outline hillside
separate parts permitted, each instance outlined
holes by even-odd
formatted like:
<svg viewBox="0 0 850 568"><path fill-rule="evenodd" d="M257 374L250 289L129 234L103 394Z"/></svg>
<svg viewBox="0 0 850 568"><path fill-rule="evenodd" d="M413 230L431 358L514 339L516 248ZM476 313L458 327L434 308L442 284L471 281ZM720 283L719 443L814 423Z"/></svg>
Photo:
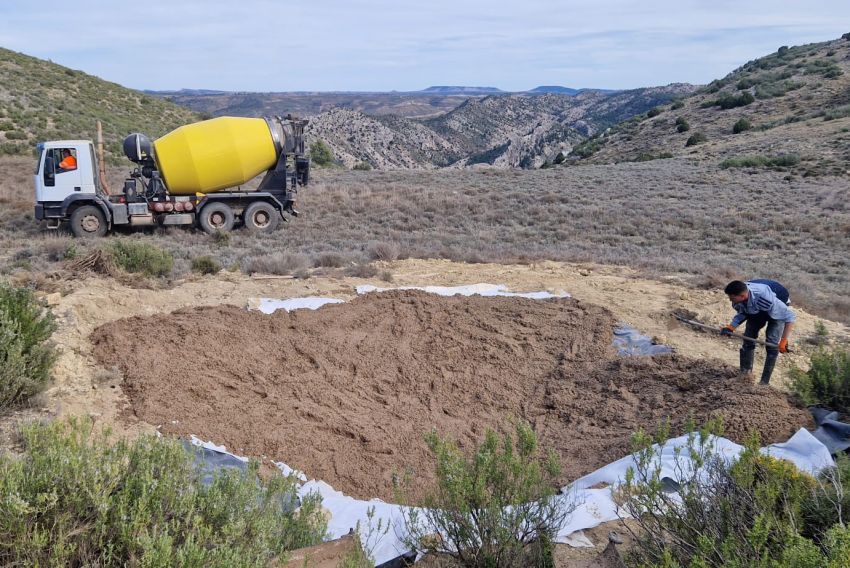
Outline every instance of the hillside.
<svg viewBox="0 0 850 568"><path fill-rule="evenodd" d="M31 153L37 141L53 139L94 139L97 119L102 120L108 152L112 161L124 160L120 145L126 135L134 131L143 132L153 137L160 136L176 127L200 119L196 113L159 98L147 95L63 66L5 49L0 48L0 155L26 155Z"/></svg>
<svg viewBox="0 0 850 568"><path fill-rule="evenodd" d="M349 167L363 161L377 168L407 168L460 167L485 164L501 167L537 167L554 160L602 129L694 90L691 85L672 85L665 87L641 89L614 93L588 92L575 96L557 94L529 95L500 95L467 99L454 110L433 118L419 121L396 116L368 116L364 113L335 108L312 118L307 130L311 137L325 141L340 161Z"/></svg>
<svg viewBox="0 0 850 568"><path fill-rule="evenodd" d="M263 93L224 92L183 90L174 92L150 92L155 95L208 116L222 116L229 115L253 117L292 114L306 116L312 116L335 109L351 110L374 116L393 115L414 118L430 117L448 112L472 95L437 93L430 94L416 93Z"/></svg>
<svg viewBox="0 0 850 568"><path fill-rule="evenodd" d="M610 163L682 156L709 162L723 168L740 167L759 169L770 168L785 169L804 175L846 175L850 167L850 33L841 39L789 48L784 46L775 53L749 62L725 77L715 81L692 95L672 104L662 106L636 119L630 120L587 142L575 151L573 157L580 163Z"/></svg>

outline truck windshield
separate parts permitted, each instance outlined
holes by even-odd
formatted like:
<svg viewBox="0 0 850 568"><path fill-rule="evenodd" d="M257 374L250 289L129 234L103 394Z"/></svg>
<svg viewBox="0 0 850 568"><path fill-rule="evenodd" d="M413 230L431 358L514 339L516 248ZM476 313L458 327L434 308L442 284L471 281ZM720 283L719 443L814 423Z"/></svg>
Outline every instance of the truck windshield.
<svg viewBox="0 0 850 568"><path fill-rule="evenodd" d="M39 143L36 147L36 152L37 158L35 170L34 175L38 175L42 161L44 152L44 143Z"/></svg>

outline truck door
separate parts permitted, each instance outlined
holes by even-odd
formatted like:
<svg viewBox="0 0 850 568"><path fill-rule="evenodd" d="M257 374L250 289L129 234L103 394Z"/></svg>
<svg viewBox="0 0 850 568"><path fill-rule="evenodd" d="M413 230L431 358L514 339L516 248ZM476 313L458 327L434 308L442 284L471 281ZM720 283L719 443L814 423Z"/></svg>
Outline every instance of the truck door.
<svg viewBox="0 0 850 568"><path fill-rule="evenodd" d="M60 202L70 195L82 191L82 182L81 169L78 164L78 149L70 146L65 148L51 148L46 150L45 163L43 168L44 178L44 192L43 201ZM50 177L51 170L56 172Z"/></svg>

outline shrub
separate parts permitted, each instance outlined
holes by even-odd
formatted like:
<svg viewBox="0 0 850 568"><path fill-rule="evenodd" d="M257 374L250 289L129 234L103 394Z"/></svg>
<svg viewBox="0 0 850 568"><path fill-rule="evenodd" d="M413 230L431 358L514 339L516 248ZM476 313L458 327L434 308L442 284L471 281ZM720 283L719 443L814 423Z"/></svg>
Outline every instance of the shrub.
<svg viewBox="0 0 850 568"><path fill-rule="evenodd" d="M365 278L372 278L378 275L379 271L376 267L370 264L357 264L346 269L345 274L350 277Z"/></svg>
<svg viewBox="0 0 850 568"><path fill-rule="evenodd" d="M249 274L260 273L275 275L291 275L301 270L305 270L310 265L309 260L305 255L297 254L276 253L271 255L260 257L252 257L248 258L244 266L244 271Z"/></svg>
<svg viewBox="0 0 850 568"><path fill-rule="evenodd" d="M789 47L787 46L780 46L782 47L778 48L777 53L780 57L786 55L789 51Z"/></svg>
<svg viewBox="0 0 850 568"><path fill-rule="evenodd" d="M738 96L727 93L716 99L704 101L700 106L703 108L708 108L718 106L723 109L728 109L740 107L748 105L755 101L755 97L750 93L745 91Z"/></svg>
<svg viewBox="0 0 850 568"><path fill-rule="evenodd" d="M552 541L574 506L570 500L554 498L553 489L558 471L558 461L551 453L544 457L538 447L536 436L528 425L517 424L515 438L507 434L502 439L493 432L488 430L482 443L468 459L454 443L443 439L433 432L426 436L427 443L436 458L437 487L424 501L425 509L405 508L402 513L409 533L404 540L406 545L419 551L446 554L466 566L486 567L551 566Z"/></svg>
<svg viewBox="0 0 850 568"><path fill-rule="evenodd" d="M311 144L309 148L309 157L313 163L319 166L326 166L331 165L334 161L334 156L332 151L323 140L317 140Z"/></svg>
<svg viewBox="0 0 850 568"><path fill-rule="evenodd" d="M221 264L216 260L209 256L200 256L192 259L191 266L192 270L201 274L216 274L222 269Z"/></svg>
<svg viewBox="0 0 850 568"><path fill-rule="evenodd" d="M326 252L321 254L316 258L315 258L313 263L314 267L340 268L346 265L347 261L346 257L341 254L333 252Z"/></svg>
<svg viewBox="0 0 850 568"><path fill-rule="evenodd" d="M652 118L661 114L662 110L658 107L654 107L647 112L647 116L648 118Z"/></svg>
<svg viewBox="0 0 850 568"><path fill-rule="evenodd" d="M686 143L686 147L694 146L707 141L707 137L702 133L699 132L692 135L687 139Z"/></svg>
<svg viewBox="0 0 850 568"><path fill-rule="evenodd" d="M147 243L124 240L116 240L108 246L108 251L117 266L130 273L140 273L152 277L160 277L169 275L173 268L174 257L168 252Z"/></svg>
<svg viewBox="0 0 850 568"><path fill-rule="evenodd" d="M793 154L782 155L770 157L766 156L747 156L725 159L719 166L723 169L745 167L763 167L774 168L791 167L799 164L801 160L799 155Z"/></svg>
<svg viewBox="0 0 850 568"><path fill-rule="evenodd" d="M824 550L798 532L803 525L805 505L820 488L815 479L800 471L791 463L761 454L757 439L750 439L735 463L730 463L715 446L714 434L718 434L723 427L716 421L698 432L690 431L685 447L676 449L673 468L678 478L673 492L666 491L661 465L659 444L669 437L669 428L661 428L656 439L641 432L634 437L637 450L634 467L630 468L621 489L624 510L637 520L636 544L632 560L639 565L719 567L727 566L827 566L831 560L837 562L847 550L845 528L841 524L823 536Z"/></svg>
<svg viewBox="0 0 850 568"><path fill-rule="evenodd" d="M850 415L850 349L844 348L837 348L833 350L819 349L811 355L810 369L804 372L799 369L792 370L792 388L807 405L818 405Z"/></svg>
<svg viewBox="0 0 850 568"><path fill-rule="evenodd" d="M684 101L680 100L678 100L673 103L670 110L677 110L683 108L685 105Z"/></svg>
<svg viewBox="0 0 850 568"><path fill-rule="evenodd" d="M393 243L383 242L375 242L373 241L367 245L367 253L370 259L382 261L393 261L397 259L400 251L397 245Z"/></svg>
<svg viewBox="0 0 850 568"><path fill-rule="evenodd" d="M740 118L733 126L733 134L738 134L750 130L752 127L752 123L746 118Z"/></svg>
<svg viewBox="0 0 850 568"><path fill-rule="evenodd" d="M682 133L686 132L686 131L690 130L690 126L687 120L682 117L676 118L676 128L677 132Z"/></svg>
<svg viewBox="0 0 850 568"><path fill-rule="evenodd" d="M373 169L371 165L367 162L359 162L353 166L353 170L362 171L369 171Z"/></svg>
<svg viewBox="0 0 850 568"><path fill-rule="evenodd" d="M850 116L850 105L843 106L828 110L824 114L824 121L828 121L846 117Z"/></svg>
<svg viewBox="0 0 850 568"><path fill-rule="evenodd" d="M245 471L228 470L209 478L194 465L192 457L178 442L146 435L132 442L112 440L108 432L98 432L90 421L73 419L67 423L33 424L22 429L25 451L22 460L0 455L0 501L4 513L0 518L0 564L22 566L268 566L274 558L292 549L320 542L325 533L325 522L320 512L320 500L316 495L303 499L296 514L296 485L294 479L276 475L265 483L258 478L256 461Z"/></svg>
<svg viewBox="0 0 850 568"><path fill-rule="evenodd" d="M559 152L554 159L553 163L556 165L562 164L566 159L566 157L564 153L563 152Z"/></svg>
<svg viewBox="0 0 850 568"><path fill-rule="evenodd" d="M50 378L51 370L57 356L55 348L47 343L56 327L52 314L44 309L29 290L0 285L0 412L25 404L30 398L44 390Z"/></svg>
<svg viewBox="0 0 850 568"><path fill-rule="evenodd" d="M589 157L598 151L605 143L604 139L597 137L593 137L583 142L573 149L570 153L571 156L576 156L580 158L585 158Z"/></svg>

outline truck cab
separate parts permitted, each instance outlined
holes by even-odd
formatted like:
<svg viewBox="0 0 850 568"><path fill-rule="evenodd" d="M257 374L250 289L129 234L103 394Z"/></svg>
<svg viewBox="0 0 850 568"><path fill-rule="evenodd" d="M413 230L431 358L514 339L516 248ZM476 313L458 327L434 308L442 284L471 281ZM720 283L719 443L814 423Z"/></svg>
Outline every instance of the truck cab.
<svg viewBox="0 0 850 568"><path fill-rule="evenodd" d="M35 216L37 220L46 220L49 228L58 228L61 221L72 217L77 209L86 206L94 207L101 212L102 219L86 219L87 232L95 234L107 230L108 203L102 194L96 174L97 168L94 147L91 141L81 140L62 140L40 143L37 147L37 166L34 177L35 197Z"/></svg>

